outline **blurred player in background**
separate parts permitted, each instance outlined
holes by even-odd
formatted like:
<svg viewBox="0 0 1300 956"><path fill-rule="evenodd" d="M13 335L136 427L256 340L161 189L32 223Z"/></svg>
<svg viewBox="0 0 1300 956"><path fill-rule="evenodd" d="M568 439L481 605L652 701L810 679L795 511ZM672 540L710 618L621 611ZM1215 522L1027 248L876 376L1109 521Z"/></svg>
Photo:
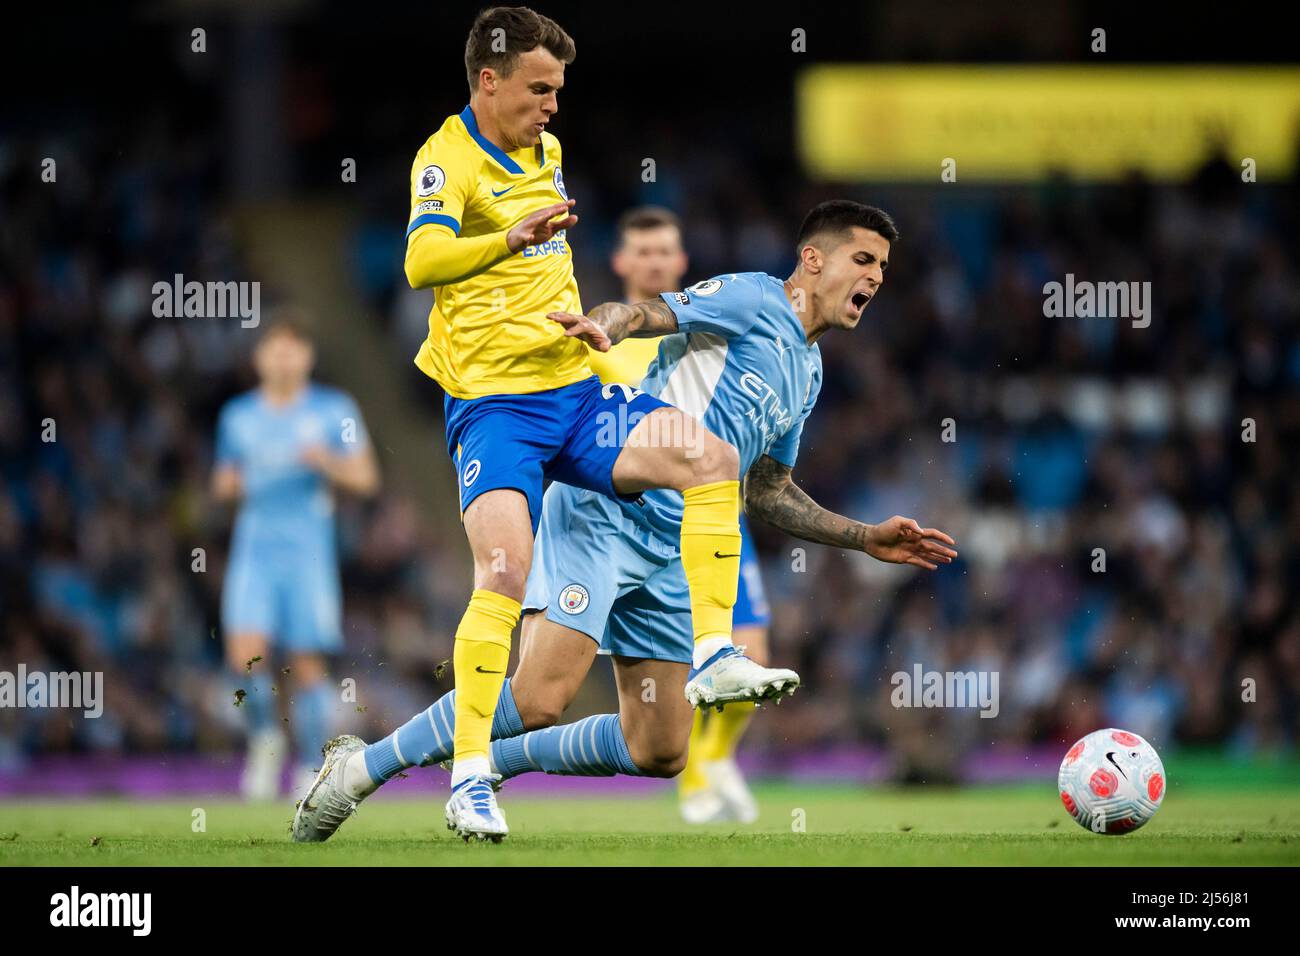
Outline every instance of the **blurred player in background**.
<svg viewBox="0 0 1300 956"><path fill-rule="evenodd" d="M691 733L688 763L678 779L681 815L690 824L732 820L749 823L757 819L758 808L735 761L736 748L757 705L749 700L730 704L720 711L697 709ZM648 206L631 209L619 218L618 245L611 259L612 270L623 282L622 301L631 305L680 289L689 264L678 217L667 208ZM761 569L746 521L741 516L741 567L733 619L733 642L757 663L767 666L767 631L770 616L761 578ZM588 359L603 383L624 383L638 387L656 357L661 339L628 337L605 353L592 348Z"/></svg>
<svg viewBox="0 0 1300 956"><path fill-rule="evenodd" d="M294 757L298 765L293 788L302 793L316 774L312 767L329 735L334 692L327 678L326 656L342 649L341 597L335 536L333 489L369 496L379 488L378 468L359 410L349 394L310 381L315 352L301 317L289 312L272 319L261 335L253 356L259 387L227 401L219 416L212 490L218 501L239 503L223 590L222 616L227 664L243 696L239 704L249 724L249 751L240 786L246 799L271 799L277 796L287 745L277 708L275 667L288 667L290 709Z"/></svg>

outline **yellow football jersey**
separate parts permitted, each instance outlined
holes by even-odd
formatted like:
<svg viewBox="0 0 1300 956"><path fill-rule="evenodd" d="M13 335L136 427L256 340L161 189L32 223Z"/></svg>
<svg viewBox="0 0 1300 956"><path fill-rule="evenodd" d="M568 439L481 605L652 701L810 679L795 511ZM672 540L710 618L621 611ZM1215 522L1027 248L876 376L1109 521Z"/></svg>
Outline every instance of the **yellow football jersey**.
<svg viewBox="0 0 1300 956"><path fill-rule="evenodd" d="M656 359L661 337L648 338L627 338L615 345L607 353L591 349L588 357L591 368L605 384L622 383L638 386L646 374L648 366Z"/></svg>
<svg viewBox="0 0 1300 956"><path fill-rule="evenodd" d="M550 240L508 255L477 275L436 286L428 335L415 359L417 366L456 398L476 398L491 394L532 393L566 386L591 375L585 343L563 335L563 328L545 317L549 311L582 312L569 244L563 231ZM444 237L483 237L488 261L505 251L505 233L529 213L566 199L559 140L544 130L539 145L507 153L482 136L469 106L461 114L449 117L416 154L411 177L411 214L407 231L408 259L420 235L434 229ZM485 253L466 243L467 260Z"/></svg>

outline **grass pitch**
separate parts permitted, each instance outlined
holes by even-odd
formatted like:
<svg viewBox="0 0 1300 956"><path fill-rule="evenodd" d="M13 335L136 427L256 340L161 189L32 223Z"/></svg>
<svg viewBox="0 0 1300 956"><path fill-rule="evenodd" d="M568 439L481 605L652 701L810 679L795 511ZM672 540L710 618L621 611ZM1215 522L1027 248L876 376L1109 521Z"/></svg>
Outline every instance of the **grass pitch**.
<svg viewBox="0 0 1300 956"><path fill-rule="evenodd" d="M467 845L445 830L439 800L373 799L329 843L296 846L289 841L290 804L248 805L225 800L0 803L0 865L388 866L471 865L1171 865L1300 865L1300 792L1293 788L1212 788L1171 791L1156 818L1142 830L1115 838L1085 832L1064 813L1053 787L1018 787L881 789L771 785L755 788L763 811L758 825L689 827L679 821L673 794L617 798L511 798L507 789L501 796L513 832L502 845ZM192 830L196 808L204 810L205 833Z"/></svg>

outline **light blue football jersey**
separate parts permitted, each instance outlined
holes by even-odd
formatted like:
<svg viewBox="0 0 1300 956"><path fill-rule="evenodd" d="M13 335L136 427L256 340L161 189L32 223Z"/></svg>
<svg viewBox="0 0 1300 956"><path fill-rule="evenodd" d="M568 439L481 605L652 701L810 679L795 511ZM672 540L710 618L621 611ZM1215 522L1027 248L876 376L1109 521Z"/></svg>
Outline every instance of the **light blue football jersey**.
<svg viewBox="0 0 1300 956"><path fill-rule="evenodd" d="M709 431L738 449L742 477L763 454L791 467L796 463L804 421L816 403L822 380L822 361L818 345L807 343L805 331L784 292L784 281L765 273L741 273L718 276L661 297L677 316L679 332L665 337L639 388L668 402L702 422ZM623 508L677 544L683 505L679 492L661 489L645 492L639 503L625 503Z"/></svg>
<svg viewBox="0 0 1300 956"><path fill-rule="evenodd" d="M293 402L283 407L271 406L256 388L227 401L219 416L215 456L217 465L234 465L241 472L243 495L232 538L232 555L257 553L272 557L301 557L316 560L335 549L334 495L325 476L301 462L307 448L318 445L342 456L361 452L369 442L360 411L351 396L339 390L310 382Z"/></svg>

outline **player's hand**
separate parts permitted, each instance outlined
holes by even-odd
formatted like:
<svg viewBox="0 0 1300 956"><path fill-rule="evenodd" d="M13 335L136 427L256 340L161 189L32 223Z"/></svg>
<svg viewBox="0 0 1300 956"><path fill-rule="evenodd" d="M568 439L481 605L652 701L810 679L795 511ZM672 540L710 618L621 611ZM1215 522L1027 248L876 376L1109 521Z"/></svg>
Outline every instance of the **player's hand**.
<svg viewBox="0 0 1300 956"><path fill-rule="evenodd" d="M921 528L915 520L900 516L895 516L875 526L863 551L876 559L891 563L907 564L934 571L939 564L949 564L958 554L952 547L956 543L950 536L934 528Z"/></svg>
<svg viewBox="0 0 1300 956"><path fill-rule="evenodd" d="M579 217L568 213L577 201L572 199L537 210L530 214L508 231L507 243L510 250L516 253L529 246L548 241L557 233L571 227L577 223ZM555 219L561 215L565 218Z"/></svg>
<svg viewBox="0 0 1300 956"><path fill-rule="evenodd" d="M607 352L612 346L612 340L606 331L598 324L587 316L561 312L552 312L547 314L548 318L564 327L566 337L577 337L598 351Z"/></svg>
<svg viewBox="0 0 1300 956"><path fill-rule="evenodd" d="M322 445L316 444L304 448L300 453L299 460L304 466L321 473L326 473L331 457L327 448Z"/></svg>

